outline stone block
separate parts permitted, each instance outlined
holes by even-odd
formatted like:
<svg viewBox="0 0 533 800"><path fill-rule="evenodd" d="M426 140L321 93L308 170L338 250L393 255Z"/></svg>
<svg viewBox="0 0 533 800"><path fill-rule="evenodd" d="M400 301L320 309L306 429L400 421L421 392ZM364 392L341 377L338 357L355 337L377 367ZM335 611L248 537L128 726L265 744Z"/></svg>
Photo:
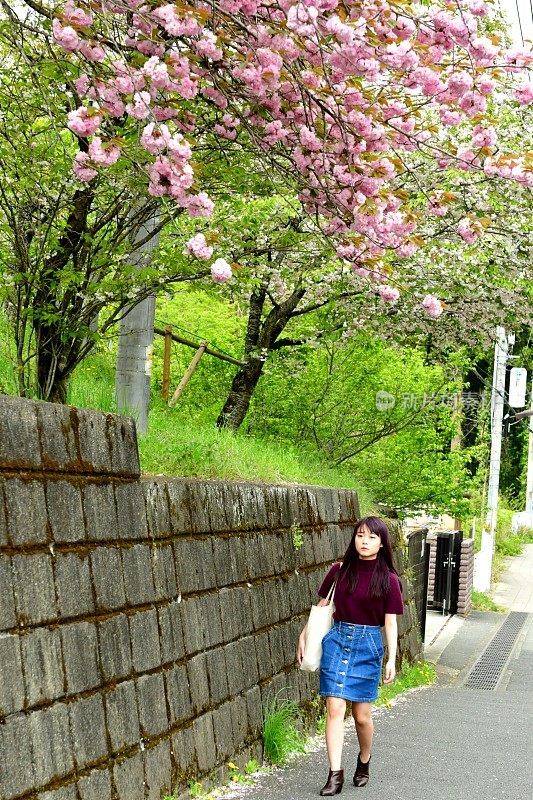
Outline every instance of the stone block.
<svg viewBox="0 0 533 800"><path fill-rule="evenodd" d="M119 680L129 676L132 671L132 656L128 618L122 613L104 620L98 624L97 629L99 648L100 666L104 682Z"/></svg>
<svg viewBox="0 0 533 800"><path fill-rule="evenodd" d="M223 648L217 648L206 653L206 664L209 686L209 694L212 705L217 705L227 698L229 695L226 662Z"/></svg>
<svg viewBox="0 0 533 800"><path fill-rule="evenodd" d="M225 761L234 752L233 741L233 731L231 714L230 713L229 704L225 704L212 712L212 720L216 751L217 762Z"/></svg>
<svg viewBox="0 0 533 800"><path fill-rule="evenodd" d="M273 673L277 673L283 668L285 661L284 656L282 632L280 627L276 626L268 631L271 656L271 661Z"/></svg>
<svg viewBox="0 0 533 800"><path fill-rule="evenodd" d="M138 743L140 738L140 729L135 686L132 680L118 685L105 695L105 703L107 722L107 727L113 752L118 753L126 748Z"/></svg>
<svg viewBox="0 0 533 800"><path fill-rule="evenodd" d="M29 733L31 741L35 779L35 785L39 786L66 775L74 769L72 745L67 707L61 703L42 710L32 712L29 717Z"/></svg>
<svg viewBox="0 0 533 800"><path fill-rule="evenodd" d="M95 606L94 602L89 565L89 556L69 552L57 554L54 565L56 589L60 615L65 618L88 614L94 611Z"/></svg>
<svg viewBox="0 0 533 800"><path fill-rule="evenodd" d="M108 473L112 471L112 467L107 419L108 415L90 410L76 409L78 424L79 450L84 472Z"/></svg>
<svg viewBox="0 0 533 800"><path fill-rule="evenodd" d="M259 676L260 681L272 676L272 661L270 651L269 637L268 630L264 632L256 635L254 638L257 660Z"/></svg>
<svg viewBox="0 0 533 800"><path fill-rule="evenodd" d="M144 754L145 774L145 788L147 800L160 800L160 797L171 794L172 782L172 770L170 756L170 741L164 740L154 747L146 750Z"/></svg>
<svg viewBox="0 0 533 800"><path fill-rule="evenodd" d="M213 647L221 643L224 639L223 627L221 617L220 605L217 593L210 593L202 596L198 598L199 613L203 622L204 644L205 647Z"/></svg>
<svg viewBox="0 0 533 800"><path fill-rule="evenodd" d="M112 470L114 474L130 477L140 477L140 467L135 421L130 417L119 415L107 415L107 425L110 448Z"/></svg>
<svg viewBox="0 0 533 800"><path fill-rule="evenodd" d="M0 682L0 718L22 710L24 706L24 690L19 635L0 634L0 663L2 674Z"/></svg>
<svg viewBox="0 0 533 800"><path fill-rule="evenodd" d="M189 496L187 489L187 479L169 479L167 483L167 489L169 501L169 511L170 515L171 531L173 535L179 535L185 533L189 533L192 529L192 522L193 510L190 505Z"/></svg>
<svg viewBox="0 0 533 800"><path fill-rule="evenodd" d="M172 737L172 753L173 759L178 775L179 780L183 782L183 777L189 774L194 761L195 754L194 745L194 741L191 726L175 733Z"/></svg>
<svg viewBox="0 0 533 800"><path fill-rule="evenodd" d="M280 609L279 596L278 581L273 580L263 582L262 587L264 594L264 615L258 627L274 624L280 620L283 616Z"/></svg>
<svg viewBox="0 0 533 800"><path fill-rule="evenodd" d="M97 608L104 610L112 610L126 605L126 598L122 566L122 559L120 550L112 547L100 547L92 551L90 557L95 599Z"/></svg>
<svg viewBox="0 0 533 800"><path fill-rule="evenodd" d="M100 673L97 661L97 644L96 625L86 622L79 622L61 626L61 634L63 657L68 694L82 692L100 686L101 680Z"/></svg>
<svg viewBox="0 0 533 800"><path fill-rule="evenodd" d="M116 789L116 796L117 800L144 800L144 771L143 760L141 754L137 754L114 764L113 771L114 784Z"/></svg>
<svg viewBox="0 0 533 800"><path fill-rule="evenodd" d="M160 642L162 663L164 664L181 659L185 653L181 617L181 603L174 601L167 606L160 607L158 611L160 635Z"/></svg>
<svg viewBox="0 0 533 800"><path fill-rule="evenodd" d="M118 522L118 535L120 539L145 539L148 534L148 529L143 491L140 482L136 481L116 484L115 489L115 493Z"/></svg>
<svg viewBox="0 0 533 800"><path fill-rule="evenodd" d="M79 800L76 784L72 783L45 792L38 793L37 800Z"/></svg>
<svg viewBox="0 0 533 800"><path fill-rule="evenodd" d="M206 503L211 532L223 532L229 530L226 512L225 500L226 496L224 489L225 485L223 481L206 481L204 485L206 496Z"/></svg>
<svg viewBox="0 0 533 800"><path fill-rule="evenodd" d="M31 707L40 703L45 700L54 700L64 695L64 679L60 638L59 631L46 628L37 628L21 637L21 649L24 668L24 682L27 705Z"/></svg>
<svg viewBox="0 0 533 800"><path fill-rule="evenodd" d="M11 560L8 556L0 555L0 632L16 626L16 622L15 601L13 593L13 575L12 571Z"/></svg>
<svg viewBox="0 0 533 800"><path fill-rule="evenodd" d="M154 602L156 596L151 564L150 546L143 544L137 544L130 548L124 549L122 554L124 585L127 603L132 606Z"/></svg>
<svg viewBox="0 0 533 800"><path fill-rule="evenodd" d="M188 478L186 485L186 501L191 513L191 521L190 532L202 534L209 533L211 529L208 504L209 500L204 481Z"/></svg>
<svg viewBox="0 0 533 800"><path fill-rule="evenodd" d="M98 483L88 482L83 488L82 492L83 500L83 507L86 523L86 535L88 540L92 542L107 541L114 541L118 539L118 519L112 483Z"/></svg>
<svg viewBox="0 0 533 800"><path fill-rule="evenodd" d="M151 548L152 566L156 596L157 600L172 600L176 598L178 594L178 590L174 562L174 555L172 546L168 543L167 545L155 546Z"/></svg>
<svg viewBox="0 0 533 800"><path fill-rule="evenodd" d="M261 735L263 724L263 714L261 696L261 692L259 686L254 686L248 690L245 694L249 732L253 737L257 737Z"/></svg>
<svg viewBox="0 0 533 800"><path fill-rule="evenodd" d="M223 641L228 642L238 638L240 634L250 631L243 631L242 626L243 618L241 614L241 609L238 602L244 589L239 592L235 589L230 589L224 588L219 591L217 596L222 624L223 636Z"/></svg>
<svg viewBox="0 0 533 800"><path fill-rule="evenodd" d="M57 610L52 565L52 556L42 554L30 555L26 554L13 556L12 561L17 619L21 625L36 624L55 620L57 616Z"/></svg>
<svg viewBox="0 0 533 800"><path fill-rule="evenodd" d="M82 769L107 754L107 744L106 727L103 702L101 695L97 694L86 698L80 699L68 706L75 757L78 768Z"/></svg>
<svg viewBox="0 0 533 800"><path fill-rule="evenodd" d="M228 538L218 537L212 541L216 554L214 562L217 586L221 588L229 586L234 583L238 583L249 579L249 575L244 542L241 536L236 535Z"/></svg>
<svg viewBox="0 0 533 800"><path fill-rule="evenodd" d="M209 686L207 672L206 654L201 653L187 662L187 672L191 698L192 707L194 715L197 716L209 705Z"/></svg>
<svg viewBox="0 0 533 800"><path fill-rule="evenodd" d="M180 590L183 594L210 589L216 587L216 578L214 566L215 561L211 539L197 539L178 537L173 543L177 582Z"/></svg>
<svg viewBox="0 0 533 800"><path fill-rule="evenodd" d="M243 670L240 641L235 641L224 646L224 653L227 671L228 687L229 696L233 696L239 693L243 688Z"/></svg>
<svg viewBox="0 0 533 800"><path fill-rule="evenodd" d="M41 456L39 438L35 408L35 403L21 398L0 395L0 465L5 469L38 469L41 465Z"/></svg>
<svg viewBox="0 0 533 800"><path fill-rule="evenodd" d="M5 512L4 478L0 477L0 547L7 546L9 542L8 541L8 537L7 522Z"/></svg>
<svg viewBox="0 0 533 800"><path fill-rule="evenodd" d="M236 698L229 704L233 734L232 737L233 752L238 751L243 745L248 734L248 719L246 699L241 696ZM221 708L227 708L226 705Z"/></svg>
<svg viewBox="0 0 533 800"><path fill-rule="evenodd" d="M265 606L265 596L263 586L263 584L254 584L251 589L251 603L253 623L254 630L257 630L263 627L268 623L266 621L267 617L267 610Z"/></svg>
<svg viewBox="0 0 533 800"><path fill-rule="evenodd" d="M79 779L78 784L78 788L80 800L111 800L112 793L112 789L110 773L105 769L91 771L87 776Z"/></svg>
<svg viewBox="0 0 533 800"><path fill-rule="evenodd" d="M150 610L138 612L129 617L133 664L134 668L137 673L148 671L161 665L161 653L159 643L159 633L157 615L155 608Z"/></svg>
<svg viewBox="0 0 533 800"><path fill-rule="evenodd" d="M22 715L15 715L5 720L4 724L0 725L0 752L2 756L0 760L0 797L4 800L29 792L34 787L34 770L30 736L29 731L29 718Z"/></svg>
<svg viewBox="0 0 533 800"><path fill-rule="evenodd" d="M200 598L194 597L182 601L182 616L181 616L185 649L189 655L193 654L204 649L204 620L202 619Z"/></svg>
<svg viewBox="0 0 533 800"><path fill-rule="evenodd" d="M136 683L140 726L144 735L149 737L161 734L168 729L168 722L165 697L164 683L162 674L154 674L152 675L145 675L138 678Z"/></svg>
<svg viewBox="0 0 533 800"><path fill-rule="evenodd" d="M173 668L165 672L164 675L168 705L171 717L170 723L172 727L178 722L182 722L188 719L192 716L192 709L186 665L181 665Z"/></svg>
<svg viewBox="0 0 533 800"><path fill-rule="evenodd" d="M81 466L79 462L77 436L77 418L75 409L54 403L36 402L35 407L39 430L42 453L42 463L47 469L65 471L69 470L78 472Z"/></svg>
<svg viewBox="0 0 533 800"><path fill-rule="evenodd" d="M21 545L45 543L48 539L48 525L44 489L42 483L36 480L24 481L17 478L5 479L4 485L5 499L9 533L12 544L16 546Z"/></svg>
<svg viewBox="0 0 533 800"><path fill-rule="evenodd" d="M198 769L200 773L206 773L214 767L217 761L212 716L210 712L195 719L192 728L193 737L197 759Z"/></svg>
<svg viewBox="0 0 533 800"><path fill-rule="evenodd" d="M242 675L241 680L243 689L257 684L259 677L256 648L253 636L248 636L239 640L242 664ZM228 678L229 676L229 668L228 670Z"/></svg>
<svg viewBox="0 0 533 800"><path fill-rule="evenodd" d="M85 538L85 527L81 491L78 487L64 480L52 481L48 480L45 487L49 521L54 542L82 542Z"/></svg>
<svg viewBox="0 0 533 800"><path fill-rule="evenodd" d="M171 534L171 527L169 501L166 481L160 481L145 478L141 480L141 485L145 501L147 522L150 536L156 538L162 536L167 536Z"/></svg>

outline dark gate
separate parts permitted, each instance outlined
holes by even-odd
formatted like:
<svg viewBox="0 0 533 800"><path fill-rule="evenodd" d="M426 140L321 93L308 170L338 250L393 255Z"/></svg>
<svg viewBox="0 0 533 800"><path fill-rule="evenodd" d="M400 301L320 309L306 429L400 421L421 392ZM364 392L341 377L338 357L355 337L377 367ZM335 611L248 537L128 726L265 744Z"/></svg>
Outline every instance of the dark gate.
<svg viewBox="0 0 533 800"><path fill-rule="evenodd" d="M428 528L417 530L408 535L408 559L409 569L414 596L421 639L423 642L425 635L428 581L429 567L429 549L426 540Z"/></svg>
<svg viewBox="0 0 533 800"><path fill-rule="evenodd" d="M446 614L453 614L457 613L459 587L459 579L461 544L463 537L462 530L437 533L434 593L432 607L439 610Z"/></svg>

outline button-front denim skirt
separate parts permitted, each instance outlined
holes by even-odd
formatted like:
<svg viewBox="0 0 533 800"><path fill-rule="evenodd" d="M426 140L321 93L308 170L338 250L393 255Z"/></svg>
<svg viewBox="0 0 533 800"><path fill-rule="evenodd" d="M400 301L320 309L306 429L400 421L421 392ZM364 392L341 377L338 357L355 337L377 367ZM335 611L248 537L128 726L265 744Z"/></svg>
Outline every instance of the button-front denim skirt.
<svg viewBox="0 0 533 800"><path fill-rule="evenodd" d="M323 650L320 668L320 695L337 697L356 702L374 702L377 698L384 650L380 627L354 624L337 620L322 641Z"/></svg>

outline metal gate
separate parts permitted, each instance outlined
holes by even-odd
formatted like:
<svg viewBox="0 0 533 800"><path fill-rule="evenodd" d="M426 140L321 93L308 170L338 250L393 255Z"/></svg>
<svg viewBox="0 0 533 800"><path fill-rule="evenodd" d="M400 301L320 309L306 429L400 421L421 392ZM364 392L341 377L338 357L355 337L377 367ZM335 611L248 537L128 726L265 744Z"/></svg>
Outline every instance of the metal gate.
<svg viewBox="0 0 533 800"><path fill-rule="evenodd" d="M453 614L457 613L459 587L459 578L461 545L463 537L463 531L450 531L437 534L434 590L432 607L439 610L446 614Z"/></svg>
<svg viewBox="0 0 533 800"><path fill-rule="evenodd" d="M408 561L421 639L424 642L426 623L427 598L429 565L429 547L426 541L428 528L416 530L408 536Z"/></svg>

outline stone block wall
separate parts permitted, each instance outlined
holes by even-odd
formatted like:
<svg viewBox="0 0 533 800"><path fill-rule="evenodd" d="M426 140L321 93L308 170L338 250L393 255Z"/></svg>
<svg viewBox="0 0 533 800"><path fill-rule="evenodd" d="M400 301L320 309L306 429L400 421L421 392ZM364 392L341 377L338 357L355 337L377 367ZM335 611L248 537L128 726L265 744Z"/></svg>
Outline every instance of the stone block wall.
<svg viewBox="0 0 533 800"><path fill-rule="evenodd" d="M316 694L318 678L295 668L295 644L326 568L344 552L358 514L357 496L351 491L307 486L273 486L140 476L134 424L130 419L0 396L0 799L14 800L155 800L198 776L220 772L230 758L240 764L261 756L262 709L276 693L304 703ZM408 611L402 627L401 653L414 646L413 620ZM304 542L298 550L294 544L295 526Z"/></svg>

